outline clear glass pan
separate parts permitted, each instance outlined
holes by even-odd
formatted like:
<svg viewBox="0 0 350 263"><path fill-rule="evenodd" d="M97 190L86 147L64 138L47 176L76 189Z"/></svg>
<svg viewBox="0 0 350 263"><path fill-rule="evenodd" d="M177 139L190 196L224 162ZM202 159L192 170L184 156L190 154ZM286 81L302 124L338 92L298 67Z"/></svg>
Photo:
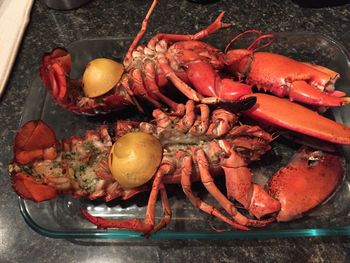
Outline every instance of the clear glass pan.
<svg viewBox="0 0 350 263"><path fill-rule="evenodd" d="M225 239L310 236L348 235L350 231L350 194L349 173L347 169L345 181L335 195L325 204L315 209L304 217L289 223L275 223L265 228L253 230L246 232L232 230L221 232L217 232L212 228L227 229L225 225L221 224L194 208L184 196L179 186L170 186L168 190L173 214L171 223L163 230L153 235L151 239ZM142 238L140 234L129 231L112 229L98 229L87 221L80 213L80 208L85 207L95 216L130 218L136 217L143 218L148 197L146 192L128 201L114 201L106 204L101 201L91 201L83 198L79 200L69 196L61 196L53 200L41 203L36 203L19 198L19 208L25 220L34 230L43 235L55 238L88 238L129 239ZM348 89L350 85L350 65L346 50L339 44L326 36L310 33L283 32L276 34L278 40L268 49L301 60L317 63L335 70L341 74L341 78L336 85L337 89L350 93ZM133 117L137 112L122 112L100 117L86 117L73 114L61 108L54 103L43 87L37 71L35 70L21 123L33 119L42 119L55 130L58 138L68 137L75 134L82 135L85 130L96 128L101 121L112 122L119 118ZM73 69L71 77L76 78L80 76L87 62L96 57L112 57L121 60L132 40L131 38L104 38L100 39L83 40L72 43L68 48L72 55L73 61ZM270 176L279 166L286 163L296 147L294 143L281 142L274 147L273 152L277 155L282 152L290 153L277 163L269 164L263 162L253 165L254 174L261 174ZM332 112L332 116L339 122L350 126L350 106L346 106ZM229 34L219 37L211 37L208 41L221 48L224 43L228 43ZM203 199L212 201L201 186L197 183L193 189ZM347 160L349 156L349 148L345 146L342 151ZM159 219L162 207L158 206L157 218ZM222 185L222 179L218 179L218 185Z"/></svg>

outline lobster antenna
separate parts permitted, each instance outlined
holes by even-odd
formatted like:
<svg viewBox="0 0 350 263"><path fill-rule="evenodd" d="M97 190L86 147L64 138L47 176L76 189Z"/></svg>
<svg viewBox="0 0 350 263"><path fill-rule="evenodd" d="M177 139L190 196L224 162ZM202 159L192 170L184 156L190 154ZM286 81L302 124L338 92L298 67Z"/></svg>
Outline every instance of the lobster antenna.
<svg viewBox="0 0 350 263"><path fill-rule="evenodd" d="M247 30L243 32L242 32L233 38L227 45L225 49L225 52L226 54L231 45L243 36L250 33L257 34L257 39L262 36L262 32L257 30L251 29L253 30ZM255 42L254 40L253 44Z"/></svg>
<svg viewBox="0 0 350 263"><path fill-rule="evenodd" d="M146 15L142 23L141 29L140 30L137 34L129 48L125 56L123 64L126 65L128 65L131 58L132 53L135 48L138 44L138 43L144 35L147 29L149 19L155 7L158 2L158 0L153 0L153 2Z"/></svg>
<svg viewBox="0 0 350 263"><path fill-rule="evenodd" d="M272 34L265 34L257 37L253 42L247 49L252 51L255 52L268 46L272 44L275 40L275 36ZM269 39L264 44L260 45L260 42L265 39Z"/></svg>

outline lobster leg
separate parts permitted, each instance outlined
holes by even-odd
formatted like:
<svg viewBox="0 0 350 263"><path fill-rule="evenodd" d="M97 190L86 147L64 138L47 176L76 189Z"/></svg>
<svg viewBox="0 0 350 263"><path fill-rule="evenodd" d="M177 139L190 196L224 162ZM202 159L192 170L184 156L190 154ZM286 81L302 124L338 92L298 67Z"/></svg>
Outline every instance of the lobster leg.
<svg viewBox="0 0 350 263"><path fill-rule="evenodd" d="M198 40L206 37L222 28L226 28L231 26L231 24L227 24L222 22L221 20L224 15L224 12L221 12L214 22L206 28L200 31L193 35L189 35L167 34L158 34L150 40L147 46L151 49L155 51L155 46L159 41L163 39L175 42L183 40ZM123 64L127 66L129 65L132 58L132 53L135 49L141 39L144 35L147 29L149 19L158 1L159 0L154 0L143 21L142 26L140 30L130 46L125 57Z"/></svg>
<svg viewBox="0 0 350 263"><path fill-rule="evenodd" d="M99 227L106 228L126 228L137 232L141 232L147 235L152 232L155 227L155 211L156 203L159 190L162 185L162 180L163 176L171 171L172 167L171 163L163 162L158 169L155 175L147 207L145 216L143 220L137 219L120 220L116 219L108 219L100 217L96 217L89 214L87 210L82 210L83 215L92 223ZM158 226L156 226L158 228L166 225L167 218ZM168 213L163 216L168 217ZM163 204L167 204L166 200ZM167 206L166 210L170 208Z"/></svg>
<svg viewBox="0 0 350 263"><path fill-rule="evenodd" d="M182 132L188 132L189 130L192 126L194 122L196 117L195 112L195 105L193 101L192 100L188 100L186 103L185 108L185 113L184 113L182 118L181 119L178 123L176 127L176 129Z"/></svg>
<svg viewBox="0 0 350 263"><path fill-rule="evenodd" d="M141 28L137 35L130 46L125 56L123 63L126 66L128 66L132 60L132 53L135 49L139 42L141 40L145 33L147 29L149 19L158 1L159 0L154 0L143 21L142 24Z"/></svg>
<svg viewBox="0 0 350 263"><path fill-rule="evenodd" d="M138 219L119 220L113 219L108 219L100 217L96 217L89 214L87 210L82 209L81 211L84 217L88 220L93 224L99 227L104 228L124 228L132 230L138 232L147 233L151 230L153 226L145 222Z"/></svg>
<svg viewBox="0 0 350 263"><path fill-rule="evenodd" d="M214 22L206 28L200 31L193 35L189 35L169 34L158 34L152 38L149 42L147 46L153 50L154 50L156 43L163 39L168 41L170 42L174 42L190 40L199 40L205 38L211 34L215 33L217 31L222 28L232 27L231 26L231 24L224 23L221 21L223 16L224 16L224 12L221 12Z"/></svg>
<svg viewBox="0 0 350 263"><path fill-rule="evenodd" d="M207 134L212 137L219 137L229 132L232 128L238 121L238 116L227 111L222 109L216 109L212 114L211 123L208 129Z"/></svg>
<svg viewBox="0 0 350 263"><path fill-rule="evenodd" d="M148 93L146 88L144 84L141 70L137 69L134 69L130 74L132 78L133 88L132 90L140 96L147 100L157 108L159 108L162 106L161 105L156 99L152 97L152 95Z"/></svg>
<svg viewBox="0 0 350 263"><path fill-rule="evenodd" d="M167 195L166 190L163 184L161 182L159 190L161 195L161 199L163 208L163 218L161 218L160 222L149 232L144 234L145 237L148 237L155 233L161 229L167 226L171 219L172 214L169 202Z"/></svg>
<svg viewBox="0 0 350 263"><path fill-rule="evenodd" d="M208 214L212 215L233 227L233 228L241 230L250 230L246 227L236 223L228 218L224 215L217 209L211 205L203 201L198 197L194 195L191 189L191 184L192 162L192 158L189 156L185 156L182 161L181 174L181 184L183 191L192 204L197 208Z"/></svg>
<svg viewBox="0 0 350 263"><path fill-rule="evenodd" d="M155 71L154 64L149 62L149 63L145 62L145 71L144 69L145 75L144 81L145 83L145 87L149 92L151 94L155 96L165 103L166 104L177 114L183 114L183 105L175 102L160 92L159 88L155 80L156 79L156 75Z"/></svg>
<svg viewBox="0 0 350 263"><path fill-rule="evenodd" d="M189 131L191 134L196 135L202 135L206 133L209 126L209 121L210 111L208 106L204 104L200 104L195 106L200 109L200 115L199 117L194 123L192 127Z"/></svg>

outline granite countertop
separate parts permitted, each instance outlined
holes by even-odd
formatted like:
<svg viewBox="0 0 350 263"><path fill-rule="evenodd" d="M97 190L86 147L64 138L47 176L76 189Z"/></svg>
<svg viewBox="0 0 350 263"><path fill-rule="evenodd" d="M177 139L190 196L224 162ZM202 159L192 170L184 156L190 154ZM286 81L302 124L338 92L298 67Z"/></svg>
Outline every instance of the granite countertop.
<svg viewBox="0 0 350 263"><path fill-rule="evenodd" d="M36 74L42 54L58 46L66 46L75 40L108 36L135 36L151 1L137 0L112 1L94 0L79 9L67 11L58 11L49 9L39 0L34 3L30 22L25 35L5 93L0 102L0 150L0 167L1 171L0 184L1 211L0 216L0 262L174 262L183 260L197 261L244 262L268 262L272 261L283 262L350 262L350 239L346 237L322 237L251 240L211 241L165 241L154 244L148 241L133 243L114 242L110 240L68 240L47 238L33 231L24 221L18 208L17 198L11 188L6 166L12 158L12 141L23 111L23 107L33 75ZM217 16L220 10L227 11L224 20L233 23L237 32L253 28L265 31L309 31L325 34L350 48L348 43L344 38L344 34L350 31L350 4L320 8L302 8L288 0L253 0L249 1L241 0L232 1L223 0L207 5L196 4L185 0L173 1L160 0L151 18L149 29L146 37L161 32L181 33L186 32L194 32L205 26Z"/></svg>

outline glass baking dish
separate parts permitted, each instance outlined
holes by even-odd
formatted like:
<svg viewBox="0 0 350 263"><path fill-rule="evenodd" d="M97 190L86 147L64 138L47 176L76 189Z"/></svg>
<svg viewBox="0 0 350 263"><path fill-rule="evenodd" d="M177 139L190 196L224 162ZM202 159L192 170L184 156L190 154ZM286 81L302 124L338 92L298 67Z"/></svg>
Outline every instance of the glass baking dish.
<svg viewBox="0 0 350 263"><path fill-rule="evenodd" d="M347 167L344 182L333 197L325 204L315 209L302 218L288 223L274 223L267 227L245 231L228 230L227 226L221 224L207 215L194 208L184 196L180 186L167 186L173 216L170 224L163 230L153 235L150 239L228 239L311 236L346 235L350 234L350 196L349 171ZM143 217L148 197L147 193L143 193L127 201L120 201L116 200L106 204L102 201L91 201L85 198L78 199L65 195L49 201L37 203L19 198L19 208L25 220L34 230L43 235L54 238L86 238L129 239L142 238L141 234L130 231L111 229L98 229L84 218L80 211L81 207L87 208L90 213L96 216L126 218ZM336 85L338 89L349 93L350 77L350 66L347 52L340 44L325 36L312 33L304 33L285 32L276 34L276 42L267 49L301 60L317 63L333 69L342 75ZM119 118L132 118L136 116L141 117L135 110L119 112L99 117L78 116L63 109L56 105L43 87L36 70L30 88L21 123L34 119L42 119L55 130L58 138L68 137L75 134L82 135L84 130L97 128L98 124L104 122L111 123ZM80 77L87 62L96 57L111 57L120 61L124 55L132 40L131 38L108 38L75 41L66 48L72 53L73 67L71 78ZM290 157L297 147L295 143L283 139L275 144L271 154L280 157L282 152L289 154L278 162L270 163L267 158L251 166L255 176L270 176L281 165L285 165ZM330 116L346 125L350 125L350 106L346 106L331 112ZM218 39L217 35L209 38L209 42L222 48L223 43L228 43L230 37L229 33L223 33ZM194 191L205 200L212 201L202 186L198 182L194 187ZM349 147L341 147L346 160L349 156ZM157 220L161 215L161 207L157 204ZM217 183L219 187L223 185L223 179L219 178ZM219 229L228 231L215 231L214 228Z"/></svg>

